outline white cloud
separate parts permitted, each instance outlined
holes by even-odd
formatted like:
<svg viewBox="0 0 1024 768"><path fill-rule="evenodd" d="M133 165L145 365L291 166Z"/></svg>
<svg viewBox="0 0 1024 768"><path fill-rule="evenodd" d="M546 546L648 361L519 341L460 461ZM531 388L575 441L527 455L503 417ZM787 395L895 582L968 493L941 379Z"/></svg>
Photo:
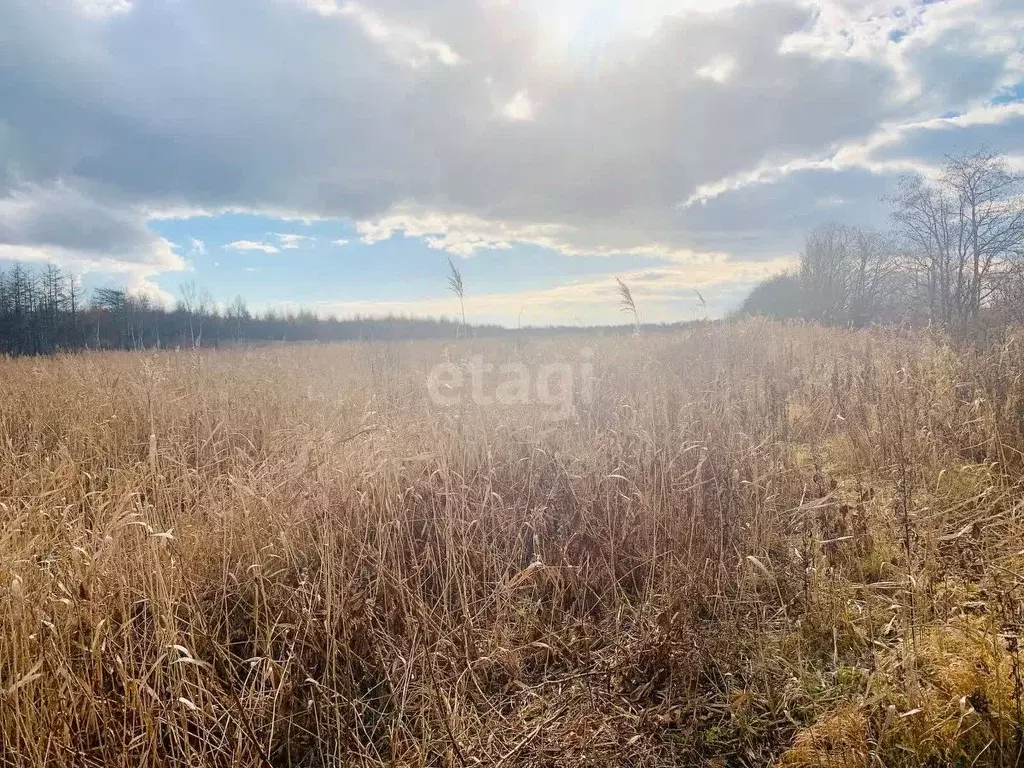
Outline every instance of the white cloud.
<svg viewBox="0 0 1024 768"><path fill-rule="evenodd" d="M299 249L306 241L313 242L315 238L298 234L288 233L274 233L280 243L282 248L288 250Z"/></svg>
<svg viewBox="0 0 1024 768"><path fill-rule="evenodd" d="M157 305L169 308L174 305L175 297L151 280L151 275L133 273L126 282L126 287L129 293L133 295L146 298Z"/></svg>
<svg viewBox="0 0 1024 768"><path fill-rule="evenodd" d="M203 240L195 238L190 238L189 243L190 251L195 254L200 256L205 255L207 251L205 242Z"/></svg>
<svg viewBox="0 0 1024 768"><path fill-rule="evenodd" d="M730 56L716 56L695 71L698 76L717 83L724 84L730 80L735 70L735 62Z"/></svg>
<svg viewBox="0 0 1024 768"><path fill-rule="evenodd" d="M816 201L816 206L823 208L830 208L844 205L847 201L842 197L835 195L823 197Z"/></svg>
<svg viewBox="0 0 1024 768"><path fill-rule="evenodd" d="M432 38L421 29L386 19L361 3L351 1L341 2L337 0L300 0L319 14L326 16L337 16L351 19L368 38L380 44L392 55L412 67L419 67L435 61L448 66L457 65L463 60L446 42Z"/></svg>
<svg viewBox="0 0 1024 768"><path fill-rule="evenodd" d="M332 241L333 244L342 247L348 245L350 241L347 239L342 238L340 239L336 239Z"/></svg>
<svg viewBox="0 0 1024 768"><path fill-rule="evenodd" d="M75 4L79 12L88 18L97 19L101 19L105 17L126 13L132 10L133 5L131 0L76 0Z"/></svg>
<svg viewBox="0 0 1024 768"><path fill-rule="evenodd" d="M154 282L153 278L169 270L167 266L156 266L148 264L126 262L107 257L84 255L80 252L57 246L41 247L0 243L0 260L6 260L38 264L52 263L70 272L80 284L81 276L87 274L111 275L120 278L130 293L146 297L162 306L169 306L173 298ZM162 241L159 249L163 252L160 257L173 264L177 259L169 242ZM174 267L174 271L187 269L183 263Z"/></svg>
<svg viewBox="0 0 1024 768"><path fill-rule="evenodd" d="M898 144L913 133L961 129L980 126L996 126L1024 119L1024 102L1013 102L978 107L961 114L929 118L898 124L883 125L867 138L839 146L827 156L796 158L780 164L769 162L763 163L752 169L699 186L680 206L685 208L752 185L774 183L795 173L812 170L840 171L852 168L861 168L878 174L908 172L933 175L939 171L939 157L933 165L911 158L879 159L874 155L879 149Z"/></svg>
<svg viewBox="0 0 1024 768"><path fill-rule="evenodd" d="M430 248L469 258L480 250L509 250L515 244L533 245L575 256L606 256L622 254L663 258L681 261L697 261L721 257L721 253L704 253L665 242L654 241L637 246L632 233L598 228L582 232L571 226L557 223L501 221L479 217L472 214L421 210L399 207L380 218L356 222L356 228L365 244L373 244L390 238L399 232L406 237L422 238Z"/></svg>
<svg viewBox="0 0 1024 768"><path fill-rule="evenodd" d="M150 231L141 215L131 209L107 206L98 203L76 189L63 183L49 185L25 184L12 187L4 197L0 186L0 259L15 261L56 264L76 274L97 273L121 276L131 285L145 288L148 295L155 296L157 291L149 279L161 273L188 270L188 265L176 252L173 244Z"/></svg>
<svg viewBox="0 0 1024 768"><path fill-rule="evenodd" d="M226 248L242 252L253 251L257 251L269 254L274 254L279 253L280 249L273 245L258 241L242 240L232 242L225 246Z"/></svg>
<svg viewBox="0 0 1024 768"><path fill-rule="evenodd" d="M517 92L512 99L505 104L502 109L502 115L508 119L514 121L528 121L533 119L533 106L529 98L527 91L525 89Z"/></svg>

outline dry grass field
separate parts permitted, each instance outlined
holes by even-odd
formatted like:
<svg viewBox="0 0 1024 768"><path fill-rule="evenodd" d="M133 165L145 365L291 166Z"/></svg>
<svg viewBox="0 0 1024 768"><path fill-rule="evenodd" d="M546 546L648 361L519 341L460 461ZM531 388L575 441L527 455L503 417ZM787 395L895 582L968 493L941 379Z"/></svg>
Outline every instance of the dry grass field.
<svg viewBox="0 0 1024 768"><path fill-rule="evenodd" d="M851 332L753 322L642 336L284 347L194 352L102 353L0 360L0 764L7 766L809 766L1016 765L1021 752L1022 678L1017 637L1024 619L1024 336L963 348L934 333L889 331ZM566 419L554 422L538 404L438 406L423 382L441 360L577 364L584 343L593 350L592 398L577 398Z"/></svg>

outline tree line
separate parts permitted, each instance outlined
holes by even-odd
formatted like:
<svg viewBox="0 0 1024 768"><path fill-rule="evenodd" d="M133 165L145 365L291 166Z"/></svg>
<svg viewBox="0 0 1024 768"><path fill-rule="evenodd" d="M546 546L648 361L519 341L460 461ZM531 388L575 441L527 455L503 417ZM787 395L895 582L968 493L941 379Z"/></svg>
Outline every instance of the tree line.
<svg viewBox="0 0 1024 768"><path fill-rule="evenodd" d="M619 333L631 331L633 326L557 326L509 329L495 324L466 324L465 319L427 318L403 316L338 318L333 316L322 317L307 309L251 311L240 295L225 307L219 306L210 293L189 282L179 287L179 297L172 309L121 288L99 287L86 296L74 276L51 264L36 270L17 262L7 270L0 270L0 355L35 355L82 349L134 349L208 347L288 341L325 342L360 340L455 339L467 336L517 336L522 332L545 335L589 333ZM643 324L643 329L652 332L670 330L678 324Z"/></svg>
<svg viewBox="0 0 1024 768"><path fill-rule="evenodd" d="M901 179L894 194L888 198L892 225L886 232L831 222L809 233L796 270L772 277L758 285L742 304L741 313L813 320L829 324L861 326L876 322L930 323L953 329L966 329L987 318L1016 323L1024 322L1024 178L1011 170L1005 156L986 150L948 157L939 173L933 179L911 174Z"/></svg>
<svg viewBox="0 0 1024 768"><path fill-rule="evenodd" d="M109 349L177 348L285 341L336 341L366 339L454 338L460 325L456 320L391 316L382 318L356 317L344 319L320 316L309 310L251 312L241 296L222 309L209 294L190 283L181 286L180 297L173 308L167 308L146 297L115 288L96 288L87 298L74 276L51 264L36 270L18 262L8 269L0 271L0 353L13 355L42 354L86 348ZM504 329L480 325L473 330L482 333Z"/></svg>

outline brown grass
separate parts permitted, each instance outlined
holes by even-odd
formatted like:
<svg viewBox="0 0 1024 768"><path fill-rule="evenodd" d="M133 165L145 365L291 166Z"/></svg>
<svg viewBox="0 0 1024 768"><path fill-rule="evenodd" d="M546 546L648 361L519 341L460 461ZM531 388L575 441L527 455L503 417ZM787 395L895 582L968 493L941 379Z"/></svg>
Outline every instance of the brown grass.
<svg viewBox="0 0 1024 768"><path fill-rule="evenodd" d="M483 352L491 362L577 360L581 339L466 342L444 350L437 344L303 346L214 352L106 353L0 361L0 765L555 766L784 765L788 766L1015 765L1021 748L1021 674L1016 637L1022 623L1024 418L1024 353L1012 334L991 349L957 349L940 336L892 331L850 332L752 322L662 335L585 339L594 350L595 396L562 422L546 422L536 406L432 406L423 382L430 364Z"/></svg>

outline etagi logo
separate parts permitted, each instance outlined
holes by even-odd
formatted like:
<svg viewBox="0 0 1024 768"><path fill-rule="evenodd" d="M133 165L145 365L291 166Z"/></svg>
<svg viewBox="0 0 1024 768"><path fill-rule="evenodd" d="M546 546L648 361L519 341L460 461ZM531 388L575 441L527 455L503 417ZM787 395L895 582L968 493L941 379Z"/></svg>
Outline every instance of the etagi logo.
<svg viewBox="0 0 1024 768"><path fill-rule="evenodd" d="M533 365L522 362L512 362L496 365L487 361L483 355L475 355L464 365L448 362L437 364L430 370L426 382L428 394L432 403L445 407L457 406L466 399L479 406L515 406L534 405L542 409L542 418L551 421L563 420L572 415L576 401L588 404L593 400L593 350L587 347L580 350L577 363L568 362Z"/></svg>

